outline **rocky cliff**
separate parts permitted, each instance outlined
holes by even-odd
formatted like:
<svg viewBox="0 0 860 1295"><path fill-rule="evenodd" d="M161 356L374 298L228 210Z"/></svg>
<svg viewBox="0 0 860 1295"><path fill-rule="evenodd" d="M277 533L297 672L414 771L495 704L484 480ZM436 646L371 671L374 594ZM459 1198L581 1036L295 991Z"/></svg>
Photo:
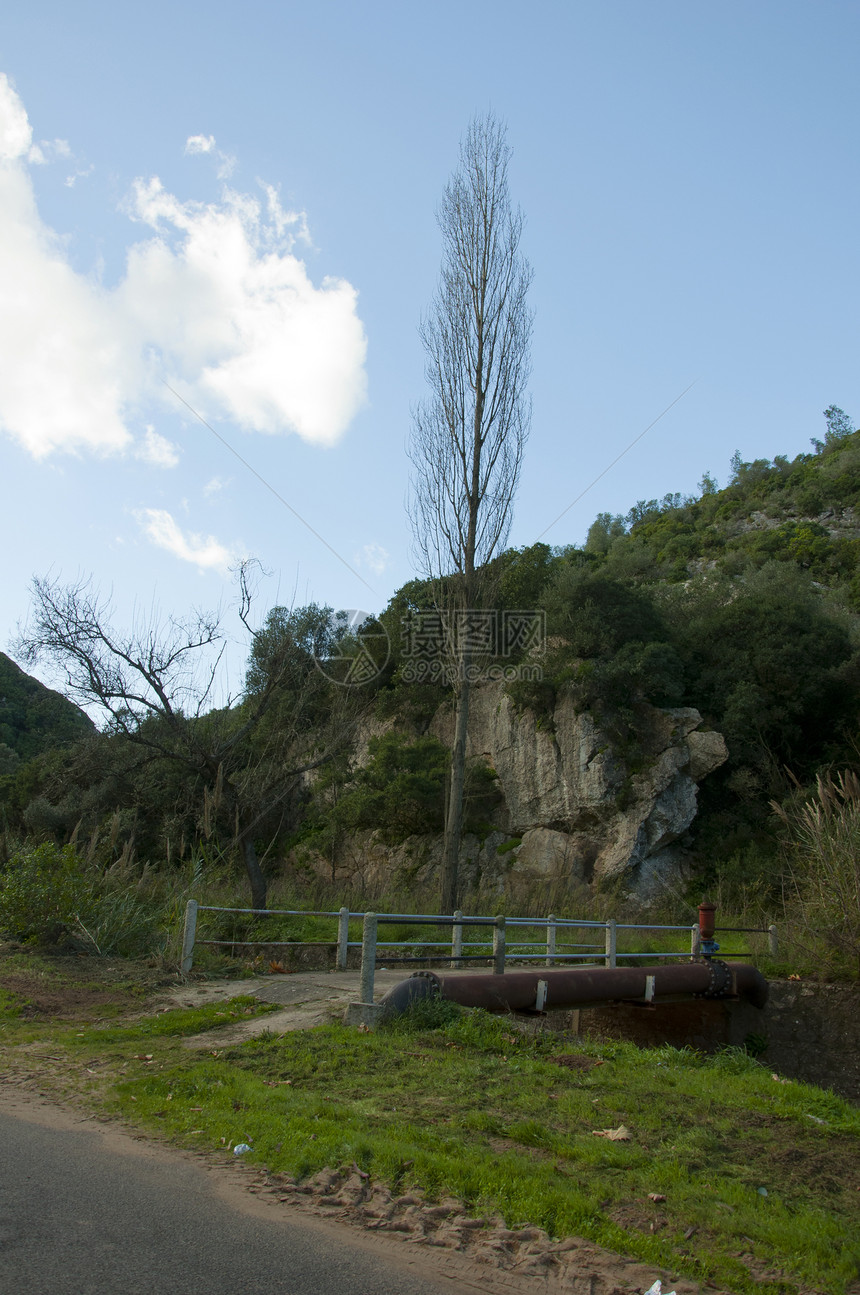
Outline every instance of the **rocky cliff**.
<svg viewBox="0 0 860 1295"><path fill-rule="evenodd" d="M502 826L522 843L510 851L510 863L520 877L572 886L619 880L625 889L647 901L677 874L680 852L676 846L690 828L696 813L697 784L727 759L726 745L720 733L700 731L701 715L692 708L660 709L643 705L637 717L636 757L623 758L590 712L577 712L569 695L559 698L550 722L527 711L518 712L499 684L476 689L470 719L470 756L484 758L496 771L504 801ZM435 718L432 729L445 742L451 741L452 716L448 712Z"/></svg>
<svg viewBox="0 0 860 1295"><path fill-rule="evenodd" d="M622 891L647 904L678 879L684 860L683 840L696 815L698 783L728 758L722 734L701 730L702 716L692 708L660 709L642 704L637 711L635 738L623 752L591 713L577 711L570 696L560 698L551 717L517 710L501 684L486 684L472 691L468 756L484 760L497 773L501 802L485 835L465 837L461 861L462 878L466 889L529 891L544 887L548 898L606 883L618 884ZM395 884L432 883L441 861L441 837L416 835L396 846L386 846L370 831L348 841L338 865L374 884L386 877ZM452 743L453 714L445 707L433 719L429 730L446 744Z"/></svg>

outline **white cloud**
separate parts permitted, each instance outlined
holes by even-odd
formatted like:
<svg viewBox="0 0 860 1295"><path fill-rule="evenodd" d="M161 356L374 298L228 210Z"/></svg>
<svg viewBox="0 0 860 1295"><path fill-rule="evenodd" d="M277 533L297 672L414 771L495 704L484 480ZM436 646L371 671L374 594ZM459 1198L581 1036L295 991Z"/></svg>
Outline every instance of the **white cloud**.
<svg viewBox="0 0 860 1295"><path fill-rule="evenodd" d="M262 186L266 194L267 204L267 214L278 238L283 238L286 234L288 229L295 227L294 240L299 241L312 245L305 212L285 211L281 205L279 192L276 186L264 184Z"/></svg>
<svg viewBox="0 0 860 1295"><path fill-rule="evenodd" d="M86 178L94 171L94 164L88 166L77 170L66 177L65 182L66 187L71 188L75 186L79 178Z"/></svg>
<svg viewBox="0 0 860 1295"><path fill-rule="evenodd" d="M310 280L303 262L290 253L295 240L285 229L286 216L278 216L280 229L264 216L258 199L226 189L219 204L182 203L155 179L135 182L131 214L157 232L153 239L135 244L129 252L127 276L121 290L127 316L137 319L143 337L156 337L173 362L172 375L188 402L219 409L248 430L274 432L289 428L310 442L335 444L364 398L365 337L356 312L357 293L346 281L329 278L318 289Z"/></svg>
<svg viewBox="0 0 860 1295"><path fill-rule="evenodd" d="M219 150L217 155L218 157L218 165L216 168L216 176L221 180L226 180L230 178L237 164L237 160L235 156L231 154L225 154Z"/></svg>
<svg viewBox="0 0 860 1295"><path fill-rule="evenodd" d="M167 551L182 560L194 564L199 568L226 572L236 556L214 537L191 533L185 534L167 510L139 509L134 514L148 538L154 545Z"/></svg>
<svg viewBox="0 0 860 1295"><path fill-rule="evenodd" d="M189 155L202 154L207 154L214 150L216 142L215 137L211 135L207 136L199 134L188 137L185 147L185 153Z"/></svg>
<svg viewBox="0 0 860 1295"><path fill-rule="evenodd" d="M206 136L202 135L191 136L186 140L185 151L186 155L214 154L218 161L216 172L217 177L222 180L228 179L232 174L236 165L236 159L233 155L227 154L216 148L216 141L213 135Z"/></svg>
<svg viewBox="0 0 860 1295"><path fill-rule="evenodd" d="M176 445L155 431L153 427L147 426L143 441L139 443L135 452L136 457L157 467L172 468L179 464L179 454Z"/></svg>
<svg viewBox="0 0 860 1295"><path fill-rule="evenodd" d="M32 145L32 130L24 107L8 77L0 72L0 161L13 161L26 155Z"/></svg>
<svg viewBox="0 0 860 1295"><path fill-rule="evenodd" d="M70 159L71 151L68 141L61 139L50 141L41 140L38 144L32 144L27 153L27 160L34 164L46 164L59 158Z"/></svg>
<svg viewBox="0 0 860 1295"><path fill-rule="evenodd" d="M122 391L130 382L129 364L110 319L110 311L101 291L71 269L59 240L39 219L29 176L24 161L31 144L31 130L22 106L8 79L0 73L0 354L0 424L38 459L61 447L72 451L84 446L98 453L115 452L128 447L131 439L122 416Z"/></svg>
<svg viewBox="0 0 860 1295"><path fill-rule="evenodd" d="M206 483L203 488L203 493L206 498L212 499L218 496L228 483L224 481L216 476Z"/></svg>
<svg viewBox="0 0 860 1295"><path fill-rule="evenodd" d="M8 79L0 74L0 401L0 426L38 459L58 450L115 453L132 451L142 403L155 397L177 403L163 389L164 378L204 415L229 418L248 431L271 433L294 432L312 444L336 444L365 398L365 337L357 311L357 291L346 281L327 277L317 287L293 249L298 240L309 241L303 214L282 209L276 189L266 188L264 200L225 188L218 203L183 202L165 190L157 178L135 182L126 213L149 233L128 248L125 276L113 289L73 271L62 241L39 218L27 162L33 135L22 103ZM192 136L185 147L194 152L216 150L213 137Z"/></svg>
<svg viewBox="0 0 860 1295"><path fill-rule="evenodd" d="M378 543L373 542L364 545L360 551L354 555L353 561L359 569L364 568L379 576L388 568L390 555L387 550Z"/></svg>

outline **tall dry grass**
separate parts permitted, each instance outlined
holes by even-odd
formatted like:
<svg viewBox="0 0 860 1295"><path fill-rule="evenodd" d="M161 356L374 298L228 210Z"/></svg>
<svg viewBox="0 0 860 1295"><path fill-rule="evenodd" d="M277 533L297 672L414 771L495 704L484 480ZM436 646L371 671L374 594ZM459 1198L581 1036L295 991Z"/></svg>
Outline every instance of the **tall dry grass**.
<svg viewBox="0 0 860 1295"><path fill-rule="evenodd" d="M819 776L811 799L787 808L772 801L772 806L787 830L785 853L784 901L789 937L828 974L860 976L860 777L850 770Z"/></svg>

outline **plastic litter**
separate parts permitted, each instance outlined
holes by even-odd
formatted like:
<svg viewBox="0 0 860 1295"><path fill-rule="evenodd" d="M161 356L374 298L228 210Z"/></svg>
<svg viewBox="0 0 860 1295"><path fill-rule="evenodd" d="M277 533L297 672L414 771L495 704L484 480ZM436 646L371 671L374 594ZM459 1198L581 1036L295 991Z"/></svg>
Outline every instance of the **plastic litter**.
<svg viewBox="0 0 860 1295"><path fill-rule="evenodd" d="M602 1137L612 1141L632 1141L632 1136L629 1130L626 1126L622 1125L615 1129L592 1130L594 1136Z"/></svg>
<svg viewBox="0 0 860 1295"><path fill-rule="evenodd" d="M663 1292L661 1281L657 1279L644 1295L676 1295L676 1292Z"/></svg>
<svg viewBox="0 0 860 1295"><path fill-rule="evenodd" d="M234 1156L242 1155L252 1150L251 1144L246 1143L238 1143L233 1149Z"/></svg>
<svg viewBox="0 0 860 1295"><path fill-rule="evenodd" d="M761 1187L757 1189L757 1194L763 1197L768 1197L768 1191L765 1187Z"/></svg>

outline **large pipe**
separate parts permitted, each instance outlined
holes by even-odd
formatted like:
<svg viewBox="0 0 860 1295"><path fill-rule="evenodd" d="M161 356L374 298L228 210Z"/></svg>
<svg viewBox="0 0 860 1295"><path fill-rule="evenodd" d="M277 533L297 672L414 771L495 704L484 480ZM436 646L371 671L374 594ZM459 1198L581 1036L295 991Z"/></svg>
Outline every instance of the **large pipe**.
<svg viewBox="0 0 860 1295"><path fill-rule="evenodd" d="M768 998L767 980L753 967L745 964L732 966L713 958L700 962L678 965L666 964L632 967L590 967L516 971L503 974L469 973L440 974L423 970L396 986L381 1001L387 1012L401 1012L414 1000L429 996L440 997L468 1007L480 1007L490 1011L535 1011L595 1006L620 1002L651 1003L683 1001L698 998L712 999L741 998L762 1009Z"/></svg>

